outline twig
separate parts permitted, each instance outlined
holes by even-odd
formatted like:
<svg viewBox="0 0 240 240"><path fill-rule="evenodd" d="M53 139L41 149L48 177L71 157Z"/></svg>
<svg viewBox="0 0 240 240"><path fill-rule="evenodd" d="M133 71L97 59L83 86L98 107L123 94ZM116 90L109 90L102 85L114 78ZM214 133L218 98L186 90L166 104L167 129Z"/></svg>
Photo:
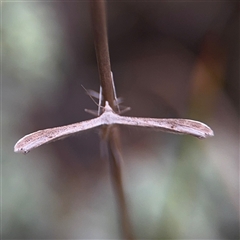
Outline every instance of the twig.
<svg viewBox="0 0 240 240"><path fill-rule="evenodd" d="M105 2L101 0L96 0L98 1L93 1L90 3L91 9L92 26L94 34L94 40L97 60L99 72L100 80L103 92L104 100L109 102L110 106L115 110L114 101L114 95L112 83L111 69L109 53L108 45L107 32L106 21L106 17Z"/></svg>
<svg viewBox="0 0 240 240"><path fill-rule="evenodd" d="M100 79L101 84L103 93L104 100L109 102L110 106L115 110L116 106L114 104L114 95L112 81L110 59L109 54L107 34L106 17L105 2L101 0L90 2L91 9L91 13L92 23L94 34L94 40L97 59ZM122 182L121 164L120 143L120 138L118 128L117 126L113 126L109 129L103 128L103 135L105 135L105 140L107 144L111 175L113 187L115 191L116 196L119 207L119 212L121 215L121 222L124 238L133 239L130 221Z"/></svg>

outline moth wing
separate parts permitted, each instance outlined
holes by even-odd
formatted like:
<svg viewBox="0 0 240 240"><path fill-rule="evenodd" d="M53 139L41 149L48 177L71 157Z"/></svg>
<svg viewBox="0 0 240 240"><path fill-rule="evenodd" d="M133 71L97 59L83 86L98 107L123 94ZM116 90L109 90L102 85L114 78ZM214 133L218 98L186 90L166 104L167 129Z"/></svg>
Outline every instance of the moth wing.
<svg viewBox="0 0 240 240"><path fill-rule="evenodd" d="M165 119L149 118L127 117L119 116L118 120L117 121L118 124L134 126L145 127L157 129L165 132L169 132L177 134L187 134L200 138L206 138L214 135L212 129L205 124L201 122L187 119Z"/></svg>
<svg viewBox="0 0 240 240"><path fill-rule="evenodd" d="M31 150L45 144L64 138L82 131L84 131L101 125L101 120L99 117L93 119L81 122L68 125L64 126L46 129L37 131L33 133L27 135L22 138L15 144L14 149L15 152L20 152L27 153Z"/></svg>

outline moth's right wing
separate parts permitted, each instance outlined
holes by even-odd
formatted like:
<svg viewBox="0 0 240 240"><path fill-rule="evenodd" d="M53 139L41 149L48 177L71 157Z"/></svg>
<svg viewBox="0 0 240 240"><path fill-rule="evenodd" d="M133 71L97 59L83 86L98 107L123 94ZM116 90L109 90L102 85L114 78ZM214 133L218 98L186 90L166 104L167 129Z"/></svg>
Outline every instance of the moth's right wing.
<svg viewBox="0 0 240 240"><path fill-rule="evenodd" d="M193 120L187 119L171 119L145 118L118 116L115 121L116 124L128 125L135 126L151 128L165 132L169 132L177 134L187 134L200 138L205 138L209 137L214 136L214 134L211 128L205 124L201 122Z"/></svg>

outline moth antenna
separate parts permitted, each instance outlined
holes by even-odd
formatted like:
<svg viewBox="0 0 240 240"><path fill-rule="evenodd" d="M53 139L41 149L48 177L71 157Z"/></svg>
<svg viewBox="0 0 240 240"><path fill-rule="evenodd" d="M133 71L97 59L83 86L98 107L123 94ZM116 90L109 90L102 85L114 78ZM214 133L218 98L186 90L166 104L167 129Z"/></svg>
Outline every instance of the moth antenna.
<svg viewBox="0 0 240 240"><path fill-rule="evenodd" d="M100 84L99 96L99 100L98 109L98 117L100 114L100 107L102 103L102 88Z"/></svg>
<svg viewBox="0 0 240 240"><path fill-rule="evenodd" d="M115 85L113 76L113 72L111 71L112 86L113 88L114 97L116 104L116 106L119 113L120 111L120 110L118 102L118 98L117 97Z"/></svg>

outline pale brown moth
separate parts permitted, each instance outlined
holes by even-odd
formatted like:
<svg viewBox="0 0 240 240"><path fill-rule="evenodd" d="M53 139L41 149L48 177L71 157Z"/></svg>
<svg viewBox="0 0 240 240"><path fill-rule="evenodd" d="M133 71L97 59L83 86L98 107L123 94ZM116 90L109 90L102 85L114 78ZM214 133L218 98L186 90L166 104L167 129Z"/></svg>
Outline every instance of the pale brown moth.
<svg viewBox="0 0 240 240"><path fill-rule="evenodd" d="M112 125L116 124L151 128L160 130L164 132L169 132L177 134L188 134L200 138L205 138L209 137L214 136L212 129L205 124L201 123L202 122L186 119L151 118L129 117L125 116L121 116L113 111L108 102L106 100L105 106L101 115L93 119L72 124L69 125L52 128L41 130L27 135L22 138L15 144L14 149L15 152L20 152L27 153L31 150L40 146L44 144L58 140L69 136L77 133L83 131L104 125Z"/></svg>

